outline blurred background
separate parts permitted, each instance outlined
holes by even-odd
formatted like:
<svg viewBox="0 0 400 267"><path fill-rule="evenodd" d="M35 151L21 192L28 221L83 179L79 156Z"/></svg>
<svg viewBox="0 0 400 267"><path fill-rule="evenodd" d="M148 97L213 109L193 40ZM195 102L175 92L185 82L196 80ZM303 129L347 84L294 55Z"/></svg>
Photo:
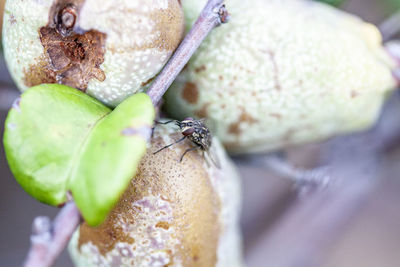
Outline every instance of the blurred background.
<svg viewBox="0 0 400 267"><path fill-rule="evenodd" d="M395 93L388 101L378 125L368 132L335 138L320 144L312 144L291 149L284 152L289 161L296 166L304 169L319 166L328 166L333 183L327 190L317 190L309 189L301 194L290 180L275 174L266 167L268 159L262 156L257 159L239 158L235 159L243 179L243 209L241 223L244 241L244 249L247 266L296 267L396 267L400 265L400 163L400 93ZM35 216L44 215L54 217L58 210L39 203L26 194L13 178L6 163L3 146L0 146L0 257L2 266L18 266L22 264L30 244L31 224ZM335 3L342 2L341 8L359 15L365 20L379 25L400 7L399 0L326 0L325 2ZM2 134L7 111L18 93L8 73L3 58L0 62L0 129ZM72 266L68 255L65 251L54 266Z"/></svg>

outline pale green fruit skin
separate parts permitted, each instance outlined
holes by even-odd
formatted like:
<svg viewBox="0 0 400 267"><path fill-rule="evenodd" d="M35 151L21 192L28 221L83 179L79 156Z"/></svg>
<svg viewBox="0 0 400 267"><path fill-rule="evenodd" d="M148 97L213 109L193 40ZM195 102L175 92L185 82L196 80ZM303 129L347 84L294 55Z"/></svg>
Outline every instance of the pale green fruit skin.
<svg viewBox="0 0 400 267"><path fill-rule="evenodd" d="M183 35L183 26L184 22L182 9L178 0L155 1L139 0L102 0L101 4L96 0L84 0L75 25L84 31L96 30L106 35L104 61L99 68L104 72L105 80L101 81L95 78L90 79L85 92L110 106L115 106L131 95L145 90L149 81L159 72L172 54ZM56 0L8 0L5 5L3 40L4 53L9 70L20 91L28 89L26 74L30 68L44 58L48 59L40 40L39 29L47 25L49 21L49 12ZM170 22L169 27L162 27L166 20Z"/></svg>
<svg viewBox="0 0 400 267"><path fill-rule="evenodd" d="M381 35L375 27L362 21L358 18L323 4L298 0L269 1L255 0L247 1L227 0L226 5L231 15L229 23L214 30L202 45L185 69L166 94L166 109L173 117L182 118L188 116L205 117L215 129L216 134L231 154L243 153L264 152L302 143L321 140L339 134L365 129L375 123L386 94L395 87L395 81L391 73L393 63L381 46ZM204 2L187 0L183 4L188 26L192 23Z"/></svg>
<svg viewBox="0 0 400 267"><path fill-rule="evenodd" d="M241 187L239 174L220 143L217 139L213 138L212 148L220 163L219 169L211 162L205 161L200 150L188 153L181 163L179 159L185 150L193 146L189 140L177 144L154 155L153 152L166 145L170 144L182 135L173 124L156 126L151 144L138 169L138 176L132 179L131 184L105 222L100 234L95 229L91 234L91 241L80 242L81 230L77 230L72 237L69 246L69 252L74 263L77 267L112 266L191 266L241 267L243 263L239 223L241 196ZM96 242L100 242L108 244L109 236L119 236L112 228L122 229L129 238L121 238L106 253L102 253ZM161 221L169 223L168 229L155 226ZM210 257L204 255L216 255L214 264L209 262ZM192 260L193 253L199 255L197 260Z"/></svg>

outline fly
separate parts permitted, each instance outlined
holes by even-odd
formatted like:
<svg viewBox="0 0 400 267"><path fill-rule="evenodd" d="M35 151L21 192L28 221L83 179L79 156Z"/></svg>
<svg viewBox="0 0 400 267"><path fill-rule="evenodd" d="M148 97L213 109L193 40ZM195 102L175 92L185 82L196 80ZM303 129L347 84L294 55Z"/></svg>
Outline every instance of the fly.
<svg viewBox="0 0 400 267"><path fill-rule="evenodd" d="M212 137L208 127L205 125L204 120L196 120L190 117L188 117L181 121L176 120L172 120L165 122L156 122L162 124L168 124L174 122L179 127L183 137L175 142L163 147L152 154L156 154L161 151L173 145L183 141L188 138L195 146L186 150L182 155L180 159L181 163L185 155L189 152L194 151L199 149L203 151L203 156L205 159L205 153L207 153L216 167L220 168L219 161L215 153L212 152L211 147L212 141Z"/></svg>

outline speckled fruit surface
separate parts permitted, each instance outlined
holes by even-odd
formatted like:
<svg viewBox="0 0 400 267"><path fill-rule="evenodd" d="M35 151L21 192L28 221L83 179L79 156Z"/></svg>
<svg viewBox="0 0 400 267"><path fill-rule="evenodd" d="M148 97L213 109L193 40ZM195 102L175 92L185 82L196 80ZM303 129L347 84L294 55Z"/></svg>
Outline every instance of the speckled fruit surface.
<svg viewBox="0 0 400 267"><path fill-rule="evenodd" d="M108 105L115 106L131 94L144 90L167 61L181 40L183 32L183 15L180 0L104 0L100 2L96 0L8 0L5 7L3 39L4 52L9 69L18 87L23 91L32 86L44 83L59 83L80 89Z"/></svg>
<svg viewBox="0 0 400 267"><path fill-rule="evenodd" d="M235 0L227 0L226 5L231 15L230 22L214 30L202 45L190 62L166 94L166 110L174 117L181 119L188 116L206 118L217 135L230 153L238 154L243 153L264 152L296 144L324 139L334 135L364 129L372 125L377 118L386 95L396 85L391 73L392 61L384 51L381 42L381 36L376 27L352 15L345 13L327 5L310 1L294 0L251 0L247 1ZM183 2L187 28L193 22L205 1L188 0Z"/></svg>
<svg viewBox="0 0 400 267"><path fill-rule="evenodd" d="M166 126L157 125L148 153L142 160L137 173L119 202L103 224L96 228L91 228L84 224L75 233L69 245L70 254L76 266L202 266L207 267L212 266L229 267L242 266L240 235L238 225L240 206L240 184L238 174L217 139L213 139L213 148L221 164L220 170L205 159L200 151L187 153L182 162L178 162L184 151L194 145L188 140L174 145L154 155L155 151L183 137L177 127L170 124Z"/></svg>

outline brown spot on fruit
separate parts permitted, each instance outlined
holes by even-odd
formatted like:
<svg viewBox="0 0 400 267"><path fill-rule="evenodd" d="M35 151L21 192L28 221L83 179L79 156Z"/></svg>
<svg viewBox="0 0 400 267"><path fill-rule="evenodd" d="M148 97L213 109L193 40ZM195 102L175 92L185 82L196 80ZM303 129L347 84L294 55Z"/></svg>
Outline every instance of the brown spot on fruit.
<svg viewBox="0 0 400 267"><path fill-rule="evenodd" d="M210 103L205 103L199 110L195 111L195 115L199 118L204 118L208 117L208 108L210 105Z"/></svg>
<svg viewBox="0 0 400 267"><path fill-rule="evenodd" d="M90 80L94 78L100 81L104 81L106 77L100 66L104 61L106 35L98 31L92 30L82 34L78 34L72 31L76 19L76 15L83 0L69 1L57 1L50 10L48 25L39 29L39 34L40 40L44 49L44 56L40 58L36 64L31 66L25 73L25 84L29 87L44 83L58 83L66 85L85 91Z"/></svg>
<svg viewBox="0 0 400 267"><path fill-rule="evenodd" d="M188 103L193 104L197 103L199 96L198 88L197 87L194 83L190 82L187 82L184 87L182 92L182 96Z"/></svg>
<svg viewBox="0 0 400 267"><path fill-rule="evenodd" d="M257 122L258 122L258 120L253 118L253 117L244 111L243 110L239 118L239 122L242 121L250 123L248 124L253 124Z"/></svg>
<svg viewBox="0 0 400 267"><path fill-rule="evenodd" d="M236 122L231 124L230 125L228 131L230 133L236 135L240 135L241 133L240 126L240 122Z"/></svg>
<svg viewBox="0 0 400 267"><path fill-rule="evenodd" d="M15 18L13 14L11 14L9 19L9 23L12 25L16 24L17 20Z"/></svg>
<svg viewBox="0 0 400 267"><path fill-rule="evenodd" d="M203 65L197 68L195 68L195 72L198 73L206 70L206 69L205 65Z"/></svg>
<svg viewBox="0 0 400 267"><path fill-rule="evenodd" d="M353 90L352 92L351 90L351 98L355 98L359 96L359 93L358 92Z"/></svg>
<svg viewBox="0 0 400 267"><path fill-rule="evenodd" d="M273 117L279 120L282 119L282 115L278 113L271 113L269 114L272 118Z"/></svg>
<svg viewBox="0 0 400 267"><path fill-rule="evenodd" d="M56 73L56 78L57 82L63 84L85 91L90 80L94 78L100 81L105 81L105 73L100 69L100 65L103 63L105 50L104 46L106 35L97 31L90 31L82 35L74 34L64 37L54 29L49 27L42 27L40 30L40 40L49 59L49 65L42 69L45 71L52 71Z"/></svg>
<svg viewBox="0 0 400 267"><path fill-rule="evenodd" d="M239 117L236 123L231 123L228 129L228 132L235 135L240 135L241 133L240 125L242 122L246 122L249 124L253 124L257 122L258 122L258 120L253 118L252 116L247 113L242 109L241 115Z"/></svg>
<svg viewBox="0 0 400 267"><path fill-rule="evenodd" d="M168 222L163 221L159 222L154 226L158 228L164 228L162 229L168 230L169 228L170 227Z"/></svg>

